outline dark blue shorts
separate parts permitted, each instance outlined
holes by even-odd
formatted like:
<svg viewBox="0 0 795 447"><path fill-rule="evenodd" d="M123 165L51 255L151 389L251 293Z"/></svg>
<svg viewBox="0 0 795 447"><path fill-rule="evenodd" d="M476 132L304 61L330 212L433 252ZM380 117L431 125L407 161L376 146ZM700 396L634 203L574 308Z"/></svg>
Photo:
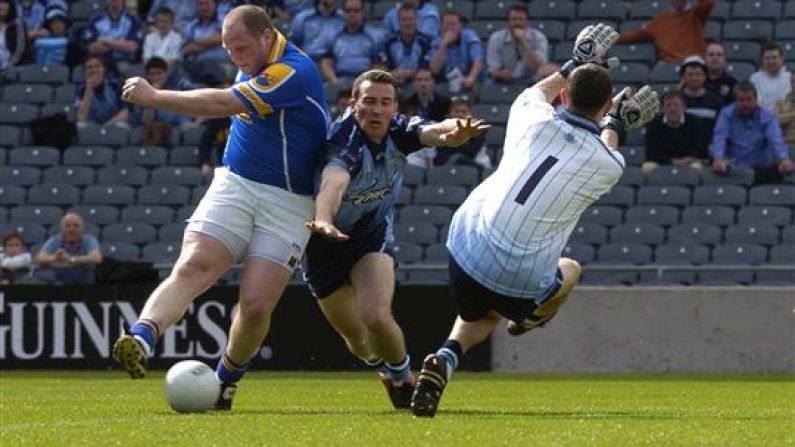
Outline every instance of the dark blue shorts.
<svg viewBox="0 0 795 447"><path fill-rule="evenodd" d="M535 300L508 296L498 293L486 288L468 275L456 262L451 255L449 259L449 272L451 292L457 303L459 315L464 321L471 322L480 320L493 310L504 317L518 323L522 323L526 319L537 320L533 313L537 307ZM542 302L556 294L560 288L563 279L562 272L558 269L556 275L556 283L541 300Z"/></svg>
<svg viewBox="0 0 795 447"><path fill-rule="evenodd" d="M310 239L306 248L303 263L304 279L307 283L312 294L318 299L322 299L328 296L341 287L350 283L350 273L355 263L368 253L386 253L394 258L392 237L388 237L388 225L383 225L366 234L350 234L351 238L347 241L338 241L321 235L313 234Z"/></svg>

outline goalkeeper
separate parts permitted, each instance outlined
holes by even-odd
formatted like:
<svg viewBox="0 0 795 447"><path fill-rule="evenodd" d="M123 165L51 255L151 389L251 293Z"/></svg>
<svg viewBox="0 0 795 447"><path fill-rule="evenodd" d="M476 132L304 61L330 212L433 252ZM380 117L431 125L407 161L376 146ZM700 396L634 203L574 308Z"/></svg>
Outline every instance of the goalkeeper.
<svg viewBox="0 0 795 447"><path fill-rule="evenodd" d="M430 418L435 415L443 391L464 353L487 338L504 318L508 320L508 330L511 335L518 335L543 325L551 320L579 280L582 268L575 260L560 257L566 242L584 210L614 186L623 173L625 161L616 149L620 132L644 126L657 112L660 102L648 85L632 96L627 88L611 100L612 82L607 68L606 53L619 37L610 26L599 24L586 27L578 36L571 59L559 71L522 92L513 103L507 125L503 157L496 171L474 190L453 216L447 241L451 292L456 302L459 315L448 338L438 350L425 358L411 403L413 414ZM557 116L550 104L559 94L565 110Z"/></svg>

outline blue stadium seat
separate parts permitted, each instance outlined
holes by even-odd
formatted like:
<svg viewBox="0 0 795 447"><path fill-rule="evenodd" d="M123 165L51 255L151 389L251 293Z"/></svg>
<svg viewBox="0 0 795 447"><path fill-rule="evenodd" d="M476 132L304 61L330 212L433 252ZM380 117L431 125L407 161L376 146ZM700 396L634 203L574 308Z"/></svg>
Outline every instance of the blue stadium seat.
<svg viewBox="0 0 795 447"><path fill-rule="evenodd" d="M186 129L181 132L181 145L198 146L200 143L203 132L203 127L192 128Z"/></svg>
<svg viewBox="0 0 795 447"><path fill-rule="evenodd" d="M653 43L633 43L629 44L618 44L611 48L610 54L617 57L622 61L631 62L642 62L648 64L657 60L656 48Z"/></svg>
<svg viewBox="0 0 795 447"><path fill-rule="evenodd" d="M728 227L725 233L725 239L726 243L746 243L771 246L778 243L779 239L779 229L771 225L759 223L752 223L750 224L740 224Z"/></svg>
<svg viewBox="0 0 795 447"><path fill-rule="evenodd" d="M410 186L414 187L425 183L425 177L427 169L412 165L406 165L404 173L403 185Z"/></svg>
<svg viewBox="0 0 795 447"><path fill-rule="evenodd" d="M472 115L484 120L488 123L494 125L494 124L504 126L507 122L510 109L510 106L506 104L478 104L473 107L472 111Z"/></svg>
<svg viewBox="0 0 795 447"><path fill-rule="evenodd" d="M761 48L762 48L761 44L755 42L739 41L730 41L724 43L725 53L726 60L737 61L742 61L754 64L758 63L761 59L762 53Z"/></svg>
<svg viewBox="0 0 795 447"><path fill-rule="evenodd" d="M585 265L594 261L596 257L596 251L592 245L575 243L569 243L563 248L562 257L570 258L575 260L579 263Z"/></svg>
<svg viewBox="0 0 795 447"><path fill-rule="evenodd" d="M783 206L761 205L753 205L740 208L738 215L738 224L764 224L778 226L783 226L789 224L792 220L792 209Z"/></svg>
<svg viewBox="0 0 795 447"><path fill-rule="evenodd" d="M659 245L664 241L665 235L665 230L662 226L649 223L641 223L631 224L622 224L612 227L609 233L611 243L639 243L649 245Z"/></svg>
<svg viewBox="0 0 795 447"><path fill-rule="evenodd" d="M436 244L429 245L426 249L424 257L424 261L430 264L447 264L449 261L449 253L446 247L444 242Z"/></svg>
<svg viewBox="0 0 795 447"><path fill-rule="evenodd" d="M462 204L467 195L467 189L463 187L452 185L423 185L418 187L414 194L414 203L428 205L443 205L456 206Z"/></svg>
<svg viewBox="0 0 795 447"><path fill-rule="evenodd" d="M140 259L140 250L137 245L131 243L121 242L105 242L103 241L100 246L101 251L104 256L115 258L115 259L125 261L132 261Z"/></svg>
<svg viewBox="0 0 795 447"><path fill-rule="evenodd" d="M624 62L611 72L612 76L614 82L630 84L636 83L641 84L648 78L650 71L647 64L638 62Z"/></svg>
<svg viewBox="0 0 795 447"><path fill-rule="evenodd" d="M732 4L732 10L731 15L733 19L765 20L776 21L781 17L782 11L781 4L777 1L743 0L739 0Z"/></svg>
<svg viewBox="0 0 795 447"><path fill-rule="evenodd" d="M473 30L480 38L485 43L489 37L494 31L498 30L504 26L504 21L500 20L473 20L466 26ZM437 88L441 85L437 83ZM447 90L445 94L450 94ZM436 90L437 92L440 90Z"/></svg>
<svg viewBox="0 0 795 447"><path fill-rule="evenodd" d="M629 16L634 19L650 19L659 13L669 9L669 5L667 1L663 0L637 0L631 3L631 7L629 12Z"/></svg>
<svg viewBox="0 0 795 447"><path fill-rule="evenodd" d="M785 40L790 40L795 39L795 20L784 20L776 22L775 31L776 38L778 41Z"/></svg>
<svg viewBox="0 0 795 447"><path fill-rule="evenodd" d="M675 207L663 205L643 205L629 208L626 212L625 219L625 223L630 224L649 223L662 226L670 226L679 223L679 210Z"/></svg>
<svg viewBox="0 0 795 447"><path fill-rule="evenodd" d="M474 15L472 18L476 20L496 20L505 19L508 13L508 9L511 3L506 1L495 1L493 2L479 2L475 4L475 10ZM468 17L464 11L455 9L464 17Z"/></svg>
<svg viewBox="0 0 795 447"><path fill-rule="evenodd" d="M138 204L145 205L167 205L180 206L189 203L190 197L190 190L186 187L178 185L147 185L140 188L138 192Z"/></svg>
<svg viewBox="0 0 795 447"><path fill-rule="evenodd" d="M649 185L675 185L692 187L697 186L701 183L700 173L695 169L685 166L661 165L648 173L646 177L646 183Z"/></svg>
<svg viewBox="0 0 795 447"><path fill-rule="evenodd" d="M78 165L96 167L101 167L113 164L114 156L113 150L108 147L96 146L98 147L78 146L74 146L67 148L64 152L64 165Z"/></svg>
<svg viewBox="0 0 795 447"><path fill-rule="evenodd" d="M683 223L685 224L675 225L668 229L667 236L668 242L674 244L689 244L716 245L720 244L722 240L722 231L720 227L706 223Z"/></svg>
<svg viewBox="0 0 795 447"><path fill-rule="evenodd" d="M398 214L398 222L403 223L417 223L426 222L441 226L449 223L452 216L452 210L444 206L434 206L410 205L401 209Z"/></svg>
<svg viewBox="0 0 795 447"><path fill-rule="evenodd" d="M716 205L743 206L746 202L747 193L745 188L741 186L731 185L702 185L695 189L693 195L693 205Z"/></svg>
<svg viewBox="0 0 795 447"><path fill-rule="evenodd" d="M781 228L781 238L783 244L788 244L795 243L795 225L787 225Z"/></svg>
<svg viewBox="0 0 795 447"><path fill-rule="evenodd" d="M767 261L768 250L764 246L746 243L726 243L728 244L719 245L713 248L712 255L712 263L720 265L756 265L761 264Z"/></svg>
<svg viewBox="0 0 795 447"><path fill-rule="evenodd" d="M679 265L683 264L694 265L700 265L709 262L709 256L710 252L707 246L694 243L674 243L670 244L658 245L655 249L655 264Z"/></svg>
<svg viewBox="0 0 795 447"><path fill-rule="evenodd" d="M123 205L133 204L135 200L135 191L133 187L124 185L94 185L84 189L82 205Z"/></svg>
<svg viewBox="0 0 795 447"><path fill-rule="evenodd" d="M26 245L41 244L47 239L47 233L46 229L42 224L35 222L14 221L14 222L7 223L0 233L0 234L4 234L9 231L16 231L22 234L23 241Z"/></svg>
<svg viewBox="0 0 795 447"><path fill-rule="evenodd" d="M199 185L192 188L191 193L191 199L190 203L197 206L206 193L210 185L204 185Z"/></svg>
<svg viewBox="0 0 795 447"><path fill-rule="evenodd" d="M652 259L652 249L649 245L634 243L609 243L599 247L598 252L597 260L599 264L634 265L640 265L649 264Z"/></svg>
<svg viewBox="0 0 795 447"><path fill-rule="evenodd" d="M493 148L497 148L502 149L504 143L506 132L504 127L492 127L485 132L486 138L486 145ZM486 176L482 177L485 179Z"/></svg>
<svg viewBox="0 0 795 447"><path fill-rule="evenodd" d="M624 33L630 31L634 31L639 29L647 25L648 21L647 19L630 19L623 22L619 28L619 32ZM653 60L657 60L656 56Z"/></svg>
<svg viewBox="0 0 795 447"><path fill-rule="evenodd" d="M86 222L90 222L97 225L106 225L118 222L119 210L113 206L105 205L81 205L73 208L79 215L81 215Z"/></svg>
<svg viewBox="0 0 795 447"><path fill-rule="evenodd" d="M21 205L11 209L10 218L11 222L26 222L37 223L45 226L58 225L63 214L63 210L59 207L55 206L39 206Z"/></svg>
<svg viewBox="0 0 795 447"><path fill-rule="evenodd" d="M733 225L735 222L735 213L734 209L728 206L718 206L698 205L685 208L682 213L682 224L699 223L705 223L713 225L724 226Z"/></svg>
<svg viewBox="0 0 795 447"><path fill-rule="evenodd" d="M628 186L616 185L608 192L600 197L596 203L599 205L609 205L623 207L628 207L633 205L635 200L635 188Z"/></svg>
<svg viewBox="0 0 795 447"><path fill-rule="evenodd" d="M53 99L52 103L70 104L74 105L75 101L76 91L76 86L73 84L64 84L56 86L54 92Z"/></svg>
<svg viewBox="0 0 795 447"><path fill-rule="evenodd" d="M646 155L645 146L639 145L632 146L624 146L620 148L620 151L623 155L628 168L631 167L640 167L646 160Z"/></svg>
<svg viewBox="0 0 795 447"><path fill-rule="evenodd" d="M756 70L756 65L745 62L741 62L729 61L726 67L726 72L738 79L748 79Z"/></svg>
<svg viewBox="0 0 795 447"><path fill-rule="evenodd" d="M575 2L567 0L537 0L532 3L530 10L532 19L559 19L567 21L576 16L575 6Z"/></svg>
<svg viewBox="0 0 795 447"><path fill-rule="evenodd" d="M150 243L144 246L142 252L142 259L150 262L159 263L174 263L178 259L181 249L181 243L154 242L156 243Z"/></svg>
<svg viewBox="0 0 795 447"><path fill-rule="evenodd" d="M531 27L535 28L544 33L550 43L557 42L565 39L566 27L566 23L558 20L536 20L531 18Z"/></svg>
<svg viewBox="0 0 795 447"><path fill-rule="evenodd" d="M68 82L69 78L69 71L68 67L64 65L46 66L42 66L34 64L20 65L14 67L17 76L18 82L28 84L47 84L60 85Z"/></svg>
<svg viewBox="0 0 795 447"><path fill-rule="evenodd" d="M572 53L574 42L571 40L567 40L556 43L552 52L551 57L553 61L560 63L564 63L572 57Z"/></svg>
<svg viewBox="0 0 795 447"><path fill-rule="evenodd" d="M64 184L43 184L31 187L28 191L28 204L42 205L71 206L77 205L79 202L80 193L78 188L72 185Z"/></svg>
<svg viewBox="0 0 795 447"><path fill-rule="evenodd" d="M412 203L413 199L413 190L410 186L402 186L397 200L396 201L396 205L401 206L408 205Z"/></svg>
<svg viewBox="0 0 795 447"><path fill-rule="evenodd" d="M509 85L494 83L485 83L481 89L479 95L479 100L481 104L512 104L515 99L523 90L525 86Z"/></svg>
<svg viewBox="0 0 795 447"><path fill-rule="evenodd" d="M421 245L409 242L397 242L394 247L394 251L397 261L402 264L408 264L421 262L423 257L423 249Z"/></svg>
<svg viewBox="0 0 795 447"><path fill-rule="evenodd" d="M628 13L628 7L622 2L599 0L584 0L578 5L577 12L577 17L581 19L591 19L593 22L596 19L605 19L613 21L620 22L626 18Z"/></svg>
<svg viewBox="0 0 795 447"><path fill-rule="evenodd" d="M579 222L572 232L569 239L569 243L575 243L593 245L600 245L606 243L608 234L607 227L594 223Z"/></svg>
<svg viewBox="0 0 795 447"><path fill-rule="evenodd" d="M158 242L171 242L180 243L182 240L186 225L186 223L182 222L177 222L169 224L163 225L158 231Z"/></svg>
<svg viewBox="0 0 795 447"><path fill-rule="evenodd" d="M478 169L472 166L462 165L445 165L428 169L426 183L430 185L458 185L470 188L476 185L480 182L480 173Z"/></svg>
<svg viewBox="0 0 795 447"><path fill-rule="evenodd" d="M97 172L97 184L102 185L117 185L142 186L148 184L148 170L142 166L128 165L111 165L99 169Z"/></svg>
<svg viewBox="0 0 795 447"><path fill-rule="evenodd" d="M682 186L669 186L654 185L650 186L645 186L640 188L638 194L638 205L668 205L684 207L689 205L691 193L689 188Z"/></svg>
<svg viewBox="0 0 795 447"><path fill-rule="evenodd" d="M175 215L174 211L171 207L154 205L149 206L139 205L133 205L122 208L121 222L141 222L154 225L164 225L173 223L175 219Z"/></svg>
<svg viewBox="0 0 795 447"><path fill-rule="evenodd" d="M594 19L579 19L570 21L567 26L566 38L573 41L577 39L578 34L586 27L594 24ZM618 22L614 20L599 20L600 23L603 23L612 27L615 29L618 29Z"/></svg>
<svg viewBox="0 0 795 447"><path fill-rule="evenodd" d="M179 146L172 148L169 152L169 164L176 166L199 166L199 151L197 146Z"/></svg>
<svg viewBox="0 0 795 447"><path fill-rule="evenodd" d="M21 166L6 166L0 167L0 178L5 185L30 186L38 184L41 178L41 172L37 167Z"/></svg>
<svg viewBox="0 0 795 447"><path fill-rule="evenodd" d="M762 42L766 42L771 40L773 36L773 26L770 22L759 20L731 20L723 25L723 40L748 40Z"/></svg>
<svg viewBox="0 0 795 447"><path fill-rule="evenodd" d="M592 223L607 226L611 226L621 224L623 221L623 212L621 208L607 205L592 205L585 210L582 214L580 221L584 223Z"/></svg>
<svg viewBox="0 0 795 447"><path fill-rule="evenodd" d="M44 104L52 101L53 94L53 88L47 85L35 84L24 84L20 83L7 85L2 88L2 102L9 103L17 103Z"/></svg>
<svg viewBox="0 0 795 447"><path fill-rule="evenodd" d="M167 153L166 149L156 146L127 146L118 150L116 163L120 164L135 165L151 167L161 166L166 164Z"/></svg>
<svg viewBox="0 0 795 447"><path fill-rule="evenodd" d="M202 184L203 180L201 171L198 167L188 166L161 166L153 169L151 173L151 184L168 184L188 186L196 186Z"/></svg>
<svg viewBox="0 0 795 447"><path fill-rule="evenodd" d="M102 240L109 242L123 242L137 244L145 244L156 241L157 237L157 231L154 226L145 223L137 222L120 222L122 223L111 224L104 227L102 231Z"/></svg>
<svg viewBox="0 0 795 447"><path fill-rule="evenodd" d="M775 264L791 265L795 265L795 243L790 243L788 244L783 244L775 246L770 249L770 263Z"/></svg>
<svg viewBox="0 0 795 447"><path fill-rule="evenodd" d="M8 164L19 166L37 166L48 167L60 164L60 153L56 148L45 146L24 146L12 149L9 153L9 157Z"/></svg>
<svg viewBox="0 0 795 447"><path fill-rule="evenodd" d="M44 170L42 179L44 183L57 183L70 184L76 186L85 186L93 184L95 175L94 169L86 166L54 166Z"/></svg>
<svg viewBox="0 0 795 447"><path fill-rule="evenodd" d="M77 136L80 145L91 146L105 146L118 147L128 144L130 131L127 127L114 126L106 127L95 125L78 128Z"/></svg>
<svg viewBox="0 0 795 447"><path fill-rule="evenodd" d="M645 146L645 128L637 130L631 130L627 132L625 144L627 145L640 146Z"/></svg>
<svg viewBox="0 0 795 447"><path fill-rule="evenodd" d="M613 287L618 286L631 286L639 282L638 273L634 271L629 271L620 269L607 271L589 269L584 272L581 277L581 282L586 285L603 286L609 286Z"/></svg>
<svg viewBox="0 0 795 447"><path fill-rule="evenodd" d="M656 83L674 83L678 82L680 78L679 73L679 67L677 64L666 62L657 62L650 71L649 76L649 81Z"/></svg>
<svg viewBox="0 0 795 447"><path fill-rule="evenodd" d="M701 173L702 181L705 185L715 184L732 185L749 186L753 184L754 178L754 171L750 168L739 166L733 166L727 173L719 175L710 169L703 169Z"/></svg>
<svg viewBox="0 0 795 447"><path fill-rule="evenodd" d="M397 225L396 224L395 236L398 241L411 242L426 245L438 243L438 230L435 225L428 223L402 223Z"/></svg>
<svg viewBox="0 0 795 447"><path fill-rule="evenodd" d="M769 270L757 271L755 275L755 284L766 286L786 286L790 287L795 285L795 271L791 270Z"/></svg>
<svg viewBox="0 0 795 447"><path fill-rule="evenodd" d="M5 124L26 125L40 116L39 106L33 104L15 103L0 103L0 124Z"/></svg>
<svg viewBox="0 0 795 447"><path fill-rule="evenodd" d="M14 147L20 144L20 139L22 131L20 127L4 125L0 125L0 146L5 147ZM6 162L3 159L2 162Z"/></svg>
<svg viewBox="0 0 795 447"><path fill-rule="evenodd" d="M414 271L409 272L408 279L403 283L406 284L440 285L447 285L449 282L449 275L447 269L442 270Z"/></svg>
<svg viewBox="0 0 795 447"><path fill-rule="evenodd" d="M791 207L795 206L795 185L760 185L751 188L749 195L749 204L754 205L772 205L787 206Z"/></svg>

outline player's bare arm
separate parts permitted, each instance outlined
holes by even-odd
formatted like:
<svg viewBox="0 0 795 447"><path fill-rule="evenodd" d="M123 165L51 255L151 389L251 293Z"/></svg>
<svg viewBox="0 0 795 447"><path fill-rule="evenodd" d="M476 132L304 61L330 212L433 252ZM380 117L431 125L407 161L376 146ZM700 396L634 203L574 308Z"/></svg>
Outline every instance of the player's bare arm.
<svg viewBox="0 0 795 447"><path fill-rule="evenodd" d="M461 119L447 119L441 122L422 127L420 131L420 142L428 146L445 147L457 147L462 145L471 139L483 133L491 127L482 120L474 120L470 117L465 120Z"/></svg>
<svg viewBox="0 0 795 447"><path fill-rule="evenodd" d="M152 87L147 80L141 77L134 77L125 81L122 92L122 99L133 104L165 110L185 115L204 117L225 117L247 112L245 105L229 90L208 88L185 91L162 90Z"/></svg>
<svg viewBox="0 0 795 447"><path fill-rule="evenodd" d="M345 170L336 166L330 165L325 167L322 174L320 190L315 202L315 216L314 220L307 222L306 227L311 231L334 239L343 240L348 240L349 236L341 232L333 223L335 217L339 209L345 191L350 183L351 179L350 174Z"/></svg>

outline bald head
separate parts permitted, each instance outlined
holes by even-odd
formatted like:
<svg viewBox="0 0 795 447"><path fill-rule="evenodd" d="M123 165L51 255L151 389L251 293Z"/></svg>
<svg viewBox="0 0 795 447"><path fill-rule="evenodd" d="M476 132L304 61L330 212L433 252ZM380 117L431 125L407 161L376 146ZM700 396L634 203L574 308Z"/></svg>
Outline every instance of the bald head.
<svg viewBox="0 0 795 447"><path fill-rule="evenodd" d="M74 243L82 239L84 230L84 220L80 215L74 212L68 212L61 218L60 225L61 235L65 242L70 243Z"/></svg>
<svg viewBox="0 0 795 447"><path fill-rule="evenodd" d="M250 5L242 5L234 8L225 16L223 24L224 29L232 25L241 24L252 37L260 37L267 30L273 30L273 24L266 10L258 6Z"/></svg>

